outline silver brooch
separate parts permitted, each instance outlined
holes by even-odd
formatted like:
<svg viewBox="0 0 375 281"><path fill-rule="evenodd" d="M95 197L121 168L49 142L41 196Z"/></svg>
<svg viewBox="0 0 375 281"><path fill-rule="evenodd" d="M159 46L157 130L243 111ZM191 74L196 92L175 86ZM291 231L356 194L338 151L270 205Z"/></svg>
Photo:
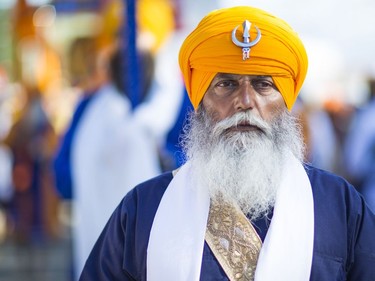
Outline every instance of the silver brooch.
<svg viewBox="0 0 375 281"><path fill-rule="evenodd" d="M243 60L249 59L250 55L250 48L257 44L260 41L261 37L261 33L258 27L256 25L255 27L257 31L257 35L255 39L252 41L250 39L250 31L251 23L247 20L246 19L243 23L243 36L244 40L243 42L239 41L236 37L236 32L239 26L233 29L232 34L232 41L236 46L241 47L242 47L243 55Z"/></svg>

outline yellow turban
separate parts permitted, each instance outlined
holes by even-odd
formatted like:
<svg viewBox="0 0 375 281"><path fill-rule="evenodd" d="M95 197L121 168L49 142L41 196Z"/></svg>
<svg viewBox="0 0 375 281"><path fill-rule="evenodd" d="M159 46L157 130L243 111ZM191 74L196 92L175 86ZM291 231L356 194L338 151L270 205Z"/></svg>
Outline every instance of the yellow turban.
<svg viewBox="0 0 375 281"><path fill-rule="evenodd" d="M180 49L179 62L189 97L196 110L215 75L219 72L226 73L262 75L272 76L276 86L283 97L287 108L291 110L306 76L308 63L307 55L304 47L296 32L284 21L262 10L247 6L242 6L216 10L205 16L195 29L185 40ZM237 40L242 42L243 29L242 24L246 19L251 23L250 36L251 41L257 37L257 27L261 33L261 40L250 49L250 58L243 61L242 48L235 45L232 41L232 30L239 26L236 33Z"/></svg>

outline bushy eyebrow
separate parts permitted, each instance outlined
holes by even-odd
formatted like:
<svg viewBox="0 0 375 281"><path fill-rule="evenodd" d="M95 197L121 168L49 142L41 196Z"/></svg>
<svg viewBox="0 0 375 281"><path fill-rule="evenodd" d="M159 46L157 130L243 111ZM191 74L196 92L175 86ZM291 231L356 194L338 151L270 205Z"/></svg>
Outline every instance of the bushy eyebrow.
<svg viewBox="0 0 375 281"><path fill-rule="evenodd" d="M239 74L223 73L218 73L215 77L214 79L236 79L240 76L243 76ZM267 78L271 78L271 76L267 75L250 75L248 76L253 76L255 78L260 78L258 79Z"/></svg>
<svg viewBox="0 0 375 281"><path fill-rule="evenodd" d="M217 79L235 79L239 76L241 76L236 74L223 73L219 73L214 77Z"/></svg>

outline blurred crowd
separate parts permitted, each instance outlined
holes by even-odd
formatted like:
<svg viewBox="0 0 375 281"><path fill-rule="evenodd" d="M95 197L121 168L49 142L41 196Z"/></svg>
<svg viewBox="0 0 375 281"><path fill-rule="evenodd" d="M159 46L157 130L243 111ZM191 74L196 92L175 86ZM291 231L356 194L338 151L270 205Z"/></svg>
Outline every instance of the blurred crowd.
<svg viewBox="0 0 375 281"><path fill-rule="evenodd" d="M25 0L18 0L13 6L2 12L9 20L0 40L7 43L8 57L0 57L0 240L11 241L19 245L42 245L70 234L73 238L72 277L77 275L89 251L111 213L126 192L136 184L164 171L177 168L185 158L179 147L179 137L186 120L186 116L191 110L179 71L177 56L181 40L194 23L193 18L186 15L189 9L197 9L181 0L138 0L135 8L134 1L111 0L73 1L49 1L44 5L32 5ZM369 205L375 210L375 97L375 77L369 72L351 73L349 69L341 69L346 78L326 73L331 79L318 79L303 89L294 112L300 119L306 143L306 162L339 174L349 179L366 198ZM362 98L354 101L348 97L346 83L354 75L359 82L349 90ZM196 17L214 7L202 3L202 10ZM132 28L135 33L135 42L130 41ZM322 96L320 100L311 100L310 96Z"/></svg>

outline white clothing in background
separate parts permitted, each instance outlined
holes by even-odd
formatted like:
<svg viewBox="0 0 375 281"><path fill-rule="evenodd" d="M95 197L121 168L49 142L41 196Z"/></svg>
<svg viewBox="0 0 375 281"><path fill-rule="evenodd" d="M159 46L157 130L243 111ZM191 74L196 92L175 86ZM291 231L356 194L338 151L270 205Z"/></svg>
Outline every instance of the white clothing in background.
<svg viewBox="0 0 375 281"><path fill-rule="evenodd" d="M178 63L178 53L184 37L178 33L173 33L164 45L158 52L155 57L155 74L146 100L136 107L134 111L134 118L136 123L150 133L155 139L159 145L163 145L166 136L175 123L179 113L184 96L184 86L182 77Z"/></svg>
<svg viewBox="0 0 375 281"><path fill-rule="evenodd" d="M92 248L113 211L127 192L137 184L158 174L160 171L156 148L152 137L148 136L145 131L134 123L131 114L129 101L112 86L106 85L97 92L88 106L78 125L76 134L73 140L72 149L72 177L74 189L73 213L74 223L73 235L75 266L75 272L79 275Z"/></svg>
<svg viewBox="0 0 375 281"><path fill-rule="evenodd" d="M5 146L0 144L0 201L6 201L10 200L13 194L12 175L12 156L11 152L8 147Z"/></svg>

